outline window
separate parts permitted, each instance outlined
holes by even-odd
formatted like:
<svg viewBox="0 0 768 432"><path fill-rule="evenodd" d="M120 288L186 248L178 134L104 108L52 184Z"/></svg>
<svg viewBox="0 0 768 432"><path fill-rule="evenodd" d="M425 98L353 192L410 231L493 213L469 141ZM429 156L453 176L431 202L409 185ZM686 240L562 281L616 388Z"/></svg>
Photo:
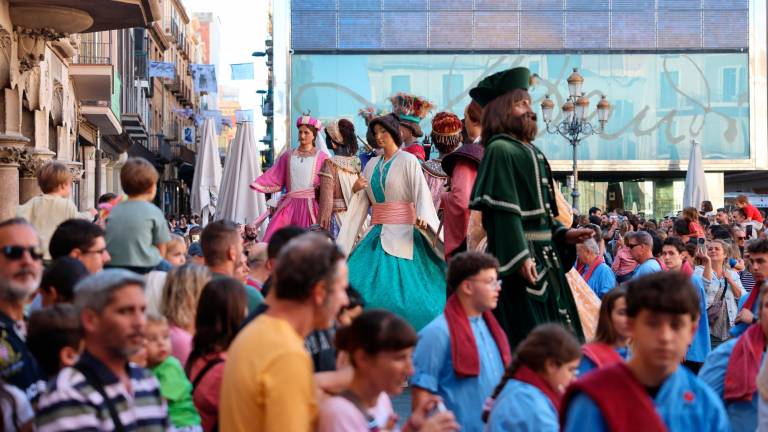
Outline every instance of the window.
<svg viewBox="0 0 768 432"><path fill-rule="evenodd" d="M463 76L459 74L444 74L442 77L442 84L443 94L442 105L447 106L451 105L451 101L457 98L462 92L464 88L464 83Z"/></svg>
<svg viewBox="0 0 768 432"><path fill-rule="evenodd" d="M722 77L722 100L725 102L732 102L737 100L738 94L738 70L734 67L727 67L722 69L721 75Z"/></svg>
<svg viewBox="0 0 768 432"><path fill-rule="evenodd" d="M411 90L410 79L410 75L395 75L391 77L391 93L404 92L410 92Z"/></svg>
<svg viewBox="0 0 768 432"><path fill-rule="evenodd" d="M677 91L674 89L679 86L679 72L675 71L669 71L660 73L659 83L660 93L659 99L660 103L659 106L662 108L675 108L678 104Z"/></svg>

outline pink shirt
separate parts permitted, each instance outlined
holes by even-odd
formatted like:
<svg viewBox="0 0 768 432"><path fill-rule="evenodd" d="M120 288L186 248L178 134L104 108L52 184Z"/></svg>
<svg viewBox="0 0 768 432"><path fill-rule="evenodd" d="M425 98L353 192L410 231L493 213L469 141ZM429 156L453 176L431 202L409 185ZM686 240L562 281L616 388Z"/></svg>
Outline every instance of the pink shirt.
<svg viewBox="0 0 768 432"><path fill-rule="evenodd" d="M218 415L221 386L225 366L225 362L220 362L209 369L197 385L192 394L194 404L201 418L202 427L205 432L211 431L218 423ZM195 360L190 371L190 382L196 381L198 374L209 361L218 357L226 361L226 352L212 353Z"/></svg>
<svg viewBox="0 0 768 432"><path fill-rule="evenodd" d="M183 367L186 367L186 363L192 348L192 335L186 331L174 325L169 326L172 351L172 355L179 360Z"/></svg>
<svg viewBox="0 0 768 432"><path fill-rule="evenodd" d="M318 432L357 432L369 430L367 422L364 416L356 406L346 398L339 396L335 396L325 400L320 407L318 426ZM379 430L383 430L400 431L396 425L393 429L386 429L387 423L395 414L389 397L386 393L382 392L379 396L377 403L374 407L368 410L368 414L376 420Z"/></svg>
<svg viewBox="0 0 768 432"><path fill-rule="evenodd" d="M638 265L636 261L632 258L630 250L628 246L622 246L618 251L615 256L613 264L611 268L617 276L623 276L633 272Z"/></svg>

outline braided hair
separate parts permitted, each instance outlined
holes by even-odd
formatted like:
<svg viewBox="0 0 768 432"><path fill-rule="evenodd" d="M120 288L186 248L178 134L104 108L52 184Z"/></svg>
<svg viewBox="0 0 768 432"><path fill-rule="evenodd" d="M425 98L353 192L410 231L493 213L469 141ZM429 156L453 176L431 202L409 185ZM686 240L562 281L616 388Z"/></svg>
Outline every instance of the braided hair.
<svg viewBox="0 0 768 432"><path fill-rule="evenodd" d="M517 346L512 360L500 382L496 387L490 399L492 401L496 399L504 388L509 380L513 378L518 369L522 366L526 366L535 372L539 373L543 371L547 360L552 360L559 366L579 358L581 354L579 343L572 334L559 324L544 324L537 327ZM487 405L482 414L483 421L487 423L490 413L490 409Z"/></svg>

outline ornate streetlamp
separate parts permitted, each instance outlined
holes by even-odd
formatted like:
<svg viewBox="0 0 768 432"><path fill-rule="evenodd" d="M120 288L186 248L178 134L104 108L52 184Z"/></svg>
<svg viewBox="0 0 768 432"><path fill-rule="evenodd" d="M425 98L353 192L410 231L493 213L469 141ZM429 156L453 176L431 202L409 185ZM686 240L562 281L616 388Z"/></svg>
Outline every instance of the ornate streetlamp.
<svg viewBox="0 0 768 432"><path fill-rule="evenodd" d="M542 113L547 132L551 134L559 134L569 141L573 152L573 182L572 193L573 207L578 209L578 200L579 196L578 183L577 149L580 141L594 134L602 133L610 113L611 105L603 94L597 105L599 128L595 128L587 119L588 114L589 100L582 91L584 79L578 72L578 68L574 68L572 73L567 80L568 84L569 96L561 108L563 119L559 124L552 124L554 103L547 94L541 105Z"/></svg>

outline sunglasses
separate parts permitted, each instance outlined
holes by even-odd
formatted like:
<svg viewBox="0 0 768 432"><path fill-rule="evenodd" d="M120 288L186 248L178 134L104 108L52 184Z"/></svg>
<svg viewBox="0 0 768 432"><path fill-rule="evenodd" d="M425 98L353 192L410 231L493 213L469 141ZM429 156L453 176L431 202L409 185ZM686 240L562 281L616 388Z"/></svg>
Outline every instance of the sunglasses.
<svg viewBox="0 0 768 432"><path fill-rule="evenodd" d="M633 249L638 246L640 246L643 244L637 243L635 244L628 244L628 247L631 249Z"/></svg>
<svg viewBox="0 0 768 432"><path fill-rule="evenodd" d="M27 247L13 245L3 246L5 247L0 248L0 252L6 259L13 260L18 260L22 258L25 251L29 253L32 259L37 261L42 260L43 254L38 247L33 246Z"/></svg>

